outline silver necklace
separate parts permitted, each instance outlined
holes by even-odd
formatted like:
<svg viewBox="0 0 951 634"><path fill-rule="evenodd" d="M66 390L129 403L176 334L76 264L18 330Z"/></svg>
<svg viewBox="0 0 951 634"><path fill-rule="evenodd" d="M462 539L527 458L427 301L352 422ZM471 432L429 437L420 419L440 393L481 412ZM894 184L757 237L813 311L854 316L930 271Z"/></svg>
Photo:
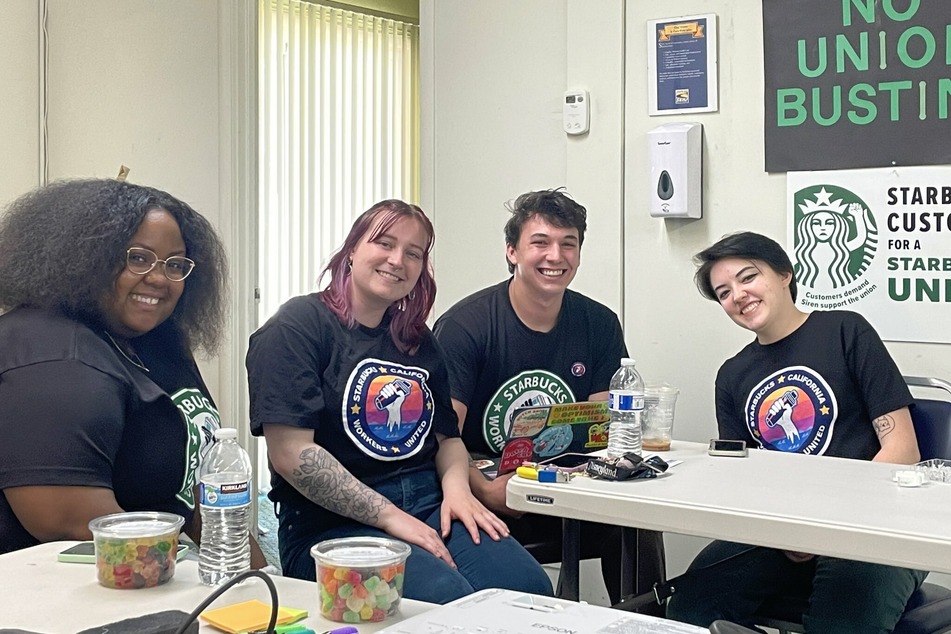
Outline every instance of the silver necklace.
<svg viewBox="0 0 951 634"><path fill-rule="evenodd" d="M108 331L104 331L106 335L112 343L113 345L120 353L124 358L137 367L146 372L150 372L148 368L144 364L136 353L132 352L131 356L125 352L121 346L116 342Z"/></svg>

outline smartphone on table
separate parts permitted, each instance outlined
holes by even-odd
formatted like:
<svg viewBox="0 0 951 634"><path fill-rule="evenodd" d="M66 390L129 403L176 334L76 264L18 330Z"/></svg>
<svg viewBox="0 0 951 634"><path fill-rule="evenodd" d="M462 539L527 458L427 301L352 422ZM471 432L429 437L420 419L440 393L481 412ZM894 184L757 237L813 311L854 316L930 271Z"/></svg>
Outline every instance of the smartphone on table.
<svg viewBox="0 0 951 634"><path fill-rule="evenodd" d="M58 562L75 563L90 563L95 564L96 561L94 543L93 541L84 541L69 547L58 553L57 558ZM180 542L177 548L177 554L176 559L181 560L187 553L189 546Z"/></svg>
<svg viewBox="0 0 951 634"><path fill-rule="evenodd" d="M589 461L595 457L589 454L579 453L564 453L539 462L538 466L550 466L555 467L562 471L584 471Z"/></svg>
<svg viewBox="0 0 951 634"><path fill-rule="evenodd" d="M709 445L708 454L712 456L747 457L748 453L746 442L742 440L733 440L711 439Z"/></svg>

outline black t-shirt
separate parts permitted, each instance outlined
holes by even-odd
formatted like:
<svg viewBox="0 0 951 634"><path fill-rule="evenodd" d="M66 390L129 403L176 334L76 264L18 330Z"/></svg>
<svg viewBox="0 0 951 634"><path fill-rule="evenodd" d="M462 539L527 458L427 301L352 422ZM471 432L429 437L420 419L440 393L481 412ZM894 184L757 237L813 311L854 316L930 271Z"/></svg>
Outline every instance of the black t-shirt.
<svg viewBox="0 0 951 634"><path fill-rule="evenodd" d="M168 355L166 349L181 350L165 337L174 336L166 331L132 341L145 366L169 365L163 377L153 377L122 356L103 333L61 316L21 307L0 317L0 489L19 486L70 485L112 488L119 506L126 510L151 510L175 512L189 520L194 510L193 489L203 442L219 424L219 417L190 355L180 352ZM17 520L4 496L0 495L0 553L37 544ZM158 379L180 397L175 402L154 379ZM189 407L188 402L201 401L201 407Z"/></svg>
<svg viewBox="0 0 951 634"><path fill-rule="evenodd" d="M609 308L574 291L566 290L556 326L550 332L542 333L529 329L519 319L509 301L509 280L480 291L458 302L436 321L434 331L447 356L453 397L468 407L462 438L470 452L483 455L499 454L514 411L521 407L584 401L592 394L608 390L611 378L627 354L619 319Z"/></svg>
<svg viewBox="0 0 951 634"><path fill-rule="evenodd" d="M766 449L869 460L880 450L880 444L872 425L873 419L911 404L912 396L898 369L878 335L862 316L848 311L818 311L810 314L803 325L780 341L767 345L754 341L721 366L716 381L716 414L721 438L746 440Z"/></svg>
<svg viewBox="0 0 951 634"><path fill-rule="evenodd" d="M265 423L314 429L314 441L329 452L358 479L370 487L397 474L435 469L436 433L458 438L456 418L450 402L448 378L442 356L430 331L414 356L398 350L388 331L388 318L378 328L346 327L315 294L289 299L267 323L251 336L247 362L250 392L251 432L262 436ZM271 500L300 505L313 505L272 469Z"/></svg>

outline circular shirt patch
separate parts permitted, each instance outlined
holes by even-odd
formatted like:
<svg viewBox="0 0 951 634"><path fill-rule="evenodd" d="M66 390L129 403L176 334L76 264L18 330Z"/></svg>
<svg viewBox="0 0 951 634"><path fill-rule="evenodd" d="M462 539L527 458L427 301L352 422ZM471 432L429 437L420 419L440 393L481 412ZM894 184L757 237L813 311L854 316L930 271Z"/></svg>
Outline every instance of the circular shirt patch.
<svg viewBox="0 0 951 634"><path fill-rule="evenodd" d="M490 448L497 453L501 452L510 433L514 414L520 408L575 402L575 397L569 386L558 376L548 371L539 369L525 371L513 377L501 385L497 391L489 401L483 414L483 436Z"/></svg>
<svg viewBox="0 0 951 634"><path fill-rule="evenodd" d="M413 455L421 449L432 427L433 409L433 397L427 385L428 372L420 368L405 366L376 359L366 359L355 367L347 382L343 404L344 430L356 446L367 455L382 460L399 460Z"/></svg>
<svg viewBox="0 0 951 634"><path fill-rule="evenodd" d="M837 404L833 393L822 376L807 367L798 366L784 369L766 378L754 387L747 401L745 411L746 424L752 434L764 448L788 452L821 455L826 451L832 438L834 423L837 417Z"/></svg>

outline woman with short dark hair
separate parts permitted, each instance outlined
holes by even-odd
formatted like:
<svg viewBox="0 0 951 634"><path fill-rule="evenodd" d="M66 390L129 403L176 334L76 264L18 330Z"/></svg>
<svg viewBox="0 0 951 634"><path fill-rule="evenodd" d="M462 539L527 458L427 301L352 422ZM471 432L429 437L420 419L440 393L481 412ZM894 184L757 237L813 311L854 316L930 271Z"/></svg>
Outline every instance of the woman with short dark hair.
<svg viewBox="0 0 951 634"><path fill-rule="evenodd" d="M766 236L747 232L729 235L697 254L696 284L704 296L717 302L736 324L755 333L756 339L720 367L716 380L716 413L720 439L743 440L753 447L783 452L910 464L920 459L909 407L913 399L903 377L876 332L861 315L848 311L818 311L806 314L795 305L796 283L792 263L780 245ZM753 627L753 615L769 597L795 595L809 597L809 607L802 619L807 633L876 634L891 632L904 610L906 602L926 577L926 572L810 554L715 541L699 554L668 603L667 617L707 627L718 618ZM764 495L803 495L803 491L772 491L764 481Z"/></svg>

